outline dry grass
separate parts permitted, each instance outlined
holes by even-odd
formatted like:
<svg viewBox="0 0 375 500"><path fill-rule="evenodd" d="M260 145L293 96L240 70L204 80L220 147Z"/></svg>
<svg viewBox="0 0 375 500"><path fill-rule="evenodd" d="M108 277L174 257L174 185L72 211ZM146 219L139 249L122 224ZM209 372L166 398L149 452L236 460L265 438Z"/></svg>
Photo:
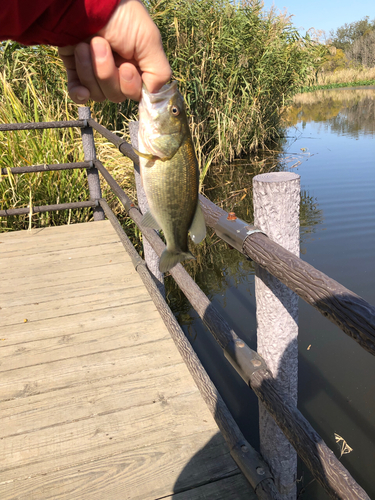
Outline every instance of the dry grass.
<svg viewBox="0 0 375 500"><path fill-rule="evenodd" d="M349 104L365 97L369 99L375 100L375 89L369 89L365 88L359 89L353 88L351 89L339 89L317 90L312 93L304 93L296 94L293 98L293 105L302 106L314 105L317 103L327 101L327 99L333 99L336 97L343 103L347 103Z"/></svg>
<svg viewBox="0 0 375 500"><path fill-rule="evenodd" d="M314 85L325 85L341 83L350 83L360 81L375 80L375 66L374 68L344 69L340 70L330 73L319 73L317 81Z"/></svg>
<svg viewBox="0 0 375 500"><path fill-rule="evenodd" d="M77 119L78 109L68 98L65 84L63 80L54 95L51 94L45 75L41 74L40 54L30 51L24 61L20 59L20 53L14 52L17 59L3 63L3 72L0 76L0 123L71 120ZM0 132L0 167L5 168L42 164L63 163L84 161L79 129L53 129L51 130ZM0 209L6 209L40 205L81 201L89 198L86 174L84 170L50 172L0 176ZM132 165L116 148L97 134L95 138L97 155L124 189L132 191L133 182ZM31 227L39 227L88 221L91 217L91 209L32 214ZM0 218L0 231L6 231L30 228L28 216ZM56 49L49 48L44 55L44 66L53 68L55 78L61 70L56 59ZM103 182L103 195L109 198L113 209L119 213L120 209L117 200Z"/></svg>
<svg viewBox="0 0 375 500"><path fill-rule="evenodd" d="M352 452L354 450L348 444L345 439L338 434L336 433L334 433L335 440L338 445L340 449L340 455L339 459L341 459L344 454L348 454Z"/></svg>

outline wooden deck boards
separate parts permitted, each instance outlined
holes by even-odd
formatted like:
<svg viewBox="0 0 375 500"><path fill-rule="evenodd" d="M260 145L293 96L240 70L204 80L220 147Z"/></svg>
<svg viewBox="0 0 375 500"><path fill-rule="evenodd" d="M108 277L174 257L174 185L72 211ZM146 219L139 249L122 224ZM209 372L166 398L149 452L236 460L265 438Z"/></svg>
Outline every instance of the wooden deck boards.
<svg viewBox="0 0 375 500"><path fill-rule="evenodd" d="M168 332L109 222L99 222L38 230L0 234L0 270L1 274L0 325L0 500L61 500L139 500L158 499L195 500L254 499L254 494L230 457L226 446Z"/></svg>

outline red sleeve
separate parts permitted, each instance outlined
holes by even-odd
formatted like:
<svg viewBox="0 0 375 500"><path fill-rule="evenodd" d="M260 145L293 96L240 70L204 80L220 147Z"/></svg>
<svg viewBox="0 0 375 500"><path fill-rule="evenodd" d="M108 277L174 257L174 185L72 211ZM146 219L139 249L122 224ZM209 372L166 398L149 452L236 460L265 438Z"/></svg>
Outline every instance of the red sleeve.
<svg viewBox="0 0 375 500"><path fill-rule="evenodd" d="M61 46L74 45L94 34L105 26L120 0L1 0L0 17L0 40L6 40L10 39L26 45L44 44Z"/></svg>

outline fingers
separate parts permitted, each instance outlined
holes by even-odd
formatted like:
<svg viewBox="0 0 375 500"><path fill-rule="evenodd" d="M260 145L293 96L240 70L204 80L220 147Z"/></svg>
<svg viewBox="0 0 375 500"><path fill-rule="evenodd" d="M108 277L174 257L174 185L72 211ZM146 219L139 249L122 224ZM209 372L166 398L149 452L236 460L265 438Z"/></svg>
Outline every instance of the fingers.
<svg viewBox="0 0 375 500"><path fill-rule="evenodd" d="M102 101L108 99L114 102L120 102L128 98L135 100L140 100L143 80L150 92L157 92L171 77L171 69L163 49L160 33L144 6L138 0L122 0L107 25L89 43L81 43L74 47L65 47L58 49L67 71L69 96L77 103L83 104L90 98L96 101Z"/></svg>
<svg viewBox="0 0 375 500"><path fill-rule="evenodd" d="M120 102L128 98L136 100L140 100L141 88L141 78L135 66L131 63L122 63L119 68L116 66L113 54L109 44L103 37L94 37L91 42L91 52L93 67L95 74L96 80L104 96L113 102Z"/></svg>
<svg viewBox="0 0 375 500"><path fill-rule="evenodd" d="M141 77L136 67L131 63L123 63L119 69L121 90L124 95L133 100L138 101L141 99L142 81Z"/></svg>
<svg viewBox="0 0 375 500"><path fill-rule="evenodd" d="M132 62L138 70L149 91L154 92L158 91L171 77L171 69L163 49L161 37L159 30L151 18L143 4L137 0L121 0L115 12L107 25L98 32L98 35L102 37L108 41L113 51L120 55L125 61ZM139 96L141 92L141 80L139 83Z"/></svg>
<svg viewBox="0 0 375 500"><path fill-rule="evenodd" d="M70 96L73 101L79 104L83 104L90 98L90 94L89 90L82 85L80 80L76 69L76 65L74 53L74 47L70 46L66 47L62 47L58 49L59 56L60 56L65 66L67 72L68 82L68 91Z"/></svg>
<svg viewBox="0 0 375 500"><path fill-rule="evenodd" d="M145 68L142 74L142 79L146 86L149 92L154 93L158 91L165 84L171 79L172 74L170 66L164 52L159 55L165 57L159 57L159 60L157 64L150 68Z"/></svg>
<svg viewBox="0 0 375 500"><path fill-rule="evenodd" d="M85 43L81 43L76 46L75 51L75 57L76 69L79 80L82 86L86 87L89 91L91 100L100 102L105 100L105 96L98 82L94 71L90 48L89 44Z"/></svg>
<svg viewBox="0 0 375 500"><path fill-rule="evenodd" d="M155 30L149 30L149 36L141 39L139 50L137 55L140 61L140 65L142 72L142 79L146 86L149 92L154 93L158 91L165 84L171 79L172 74L170 66L166 56L164 52L161 39L160 34L155 25Z"/></svg>

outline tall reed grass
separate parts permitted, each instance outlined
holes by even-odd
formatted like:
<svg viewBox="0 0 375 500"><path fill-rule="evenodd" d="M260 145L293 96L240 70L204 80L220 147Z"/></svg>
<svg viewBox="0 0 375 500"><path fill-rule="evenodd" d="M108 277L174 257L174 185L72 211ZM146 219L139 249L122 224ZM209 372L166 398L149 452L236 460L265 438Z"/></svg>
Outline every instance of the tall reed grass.
<svg viewBox="0 0 375 500"><path fill-rule="evenodd" d="M18 48L3 44L0 54L0 67L4 68L0 76L0 123L69 120L77 119L77 106L68 99L64 71L56 50L50 47ZM12 175L0 176L0 209L82 201L89 198L86 174L85 170L74 170ZM83 161L83 153L79 129L52 129L46 130L0 132L0 167L5 168L32 165ZM100 137L95 137L98 157L102 159L123 186L132 190L131 164L122 154ZM39 227L88 221L91 216L91 209L39 213L32 216L32 227ZM26 229L29 225L29 216L15 216L0 219L0 231ZM108 191L104 194L109 197L115 210L118 208L113 196Z"/></svg>
<svg viewBox="0 0 375 500"><path fill-rule="evenodd" d="M180 83L180 88L185 98L201 166L208 162L230 161L259 148L263 148L278 136L280 128L280 115L286 103L296 90L308 77L313 66L317 63L314 47L300 37L288 18L276 15L273 11L266 13L262 10L262 3L257 1L232 2L228 0L192 0L185 2L178 0L149 0L150 11L161 31L164 44L175 77Z"/></svg>
<svg viewBox="0 0 375 500"><path fill-rule="evenodd" d="M244 0L240 3L227 0L146 0L150 12L160 29L166 52L186 103L203 181L213 163L233 160L259 148L265 148L280 134L280 114L293 94L309 77L319 63L319 55L308 39L301 39L288 18L276 15L273 11L265 13L259 1ZM65 71L55 49L50 47L23 47L16 43L0 43L0 123L77 119L77 107L67 96ZM2 167L50 163L81 161L83 157L79 129L32 131L0 133L0 163ZM0 182L0 207L5 208L73 201L88 199L85 172L71 171L3 176ZM127 101L120 104L108 103L91 103L91 109L99 121L109 128L125 133L127 122L137 117L137 103ZM96 136L98 155L126 189L133 189L131 165L114 147L109 146L103 138ZM69 213L61 212L33 216L34 225L63 224L88 220L91 211L73 211ZM14 217L0 220L0 230L22 229L28 226L28 217ZM112 202L116 209L115 198Z"/></svg>
<svg viewBox="0 0 375 500"><path fill-rule="evenodd" d="M173 71L173 77L179 81L179 87L185 99L200 167L203 172L208 170L208 166L222 161L231 161L259 148L265 148L280 134L280 114L294 93L307 82L322 61L321 52L309 38L302 39L288 17L276 15L274 11L264 12L261 1L245 0L238 2L227 0L146 0L146 4L161 33L164 47ZM136 116L137 110L133 103L125 103L121 105L106 105L104 122L121 129L121 116Z"/></svg>

